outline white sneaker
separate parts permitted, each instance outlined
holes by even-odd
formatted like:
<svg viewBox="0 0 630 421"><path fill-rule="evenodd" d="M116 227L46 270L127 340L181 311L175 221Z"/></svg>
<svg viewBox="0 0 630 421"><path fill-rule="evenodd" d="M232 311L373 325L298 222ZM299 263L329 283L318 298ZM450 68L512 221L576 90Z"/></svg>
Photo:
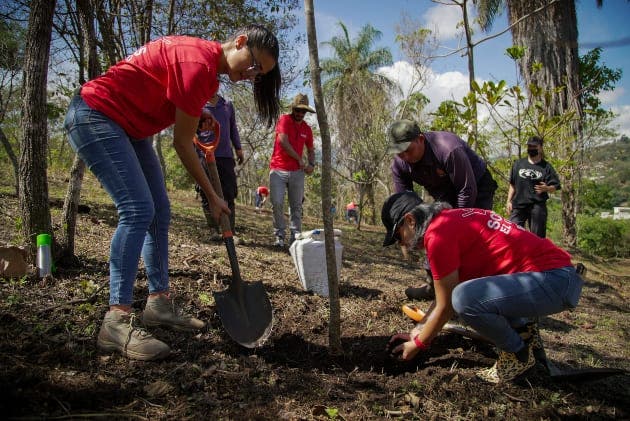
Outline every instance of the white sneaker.
<svg viewBox="0 0 630 421"><path fill-rule="evenodd" d="M280 247L284 247L284 239L280 237L277 237L275 242L274 245L275 246Z"/></svg>

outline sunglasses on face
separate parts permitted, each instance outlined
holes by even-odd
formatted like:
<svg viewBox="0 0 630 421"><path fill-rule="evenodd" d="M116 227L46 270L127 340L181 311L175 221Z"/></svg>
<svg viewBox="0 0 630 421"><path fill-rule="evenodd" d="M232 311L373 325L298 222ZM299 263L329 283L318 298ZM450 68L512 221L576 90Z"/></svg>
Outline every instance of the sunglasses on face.
<svg viewBox="0 0 630 421"><path fill-rule="evenodd" d="M245 70L244 73L250 80L255 81L261 76L262 72L262 65L256 60L251 48L249 46L248 48L252 61L252 65Z"/></svg>
<svg viewBox="0 0 630 421"><path fill-rule="evenodd" d="M293 110L294 113L299 114L306 114L306 110L302 109L297 109L297 108Z"/></svg>

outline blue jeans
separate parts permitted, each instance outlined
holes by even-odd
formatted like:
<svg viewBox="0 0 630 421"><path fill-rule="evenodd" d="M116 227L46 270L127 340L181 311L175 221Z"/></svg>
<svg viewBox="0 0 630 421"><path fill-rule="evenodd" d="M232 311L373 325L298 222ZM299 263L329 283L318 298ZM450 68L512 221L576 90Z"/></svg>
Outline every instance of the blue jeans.
<svg viewBox="0 0 630 421"><path fill-rule="evenodd" d="M275 170L271 170L269 177L270 196L273 212L273 220L274 234L276 237L284 239L285 235L286 224L284 216L284 201L285 193L288 189L288 194L290 217L290 225L291 239L294 239L296 233L301 231L302 211L302 203L304 196L304 186L305 174L303 170L291 171Z"/></svg>
<svg viewBox="0 0 630 421"><path fill-rule="evenodd" d="M494 343L499 349L510 352L517 352L525 345L514 328L523 326L530 319L557 313L576 306L580 297L583 281L572 266L542 272L526 272L492 276L465 281L457 286L452 293L452 304L455 311L465 322Z"/></svg>
<svg viewBox="0 0 630 421"><path fill-rule="evenodd" d="M170 206L159 161L152 147L151 139L131 139L120 126L103 114L90 108L77 94L71 102L64 124L69 136L70 145L93 173L112 199L118 211L119 222L111 241L110 254L110 305L132 305L133 290L141 254L146 268L150 293L167 291L169 287L168 270L168 230L170 222Z"/></svg>

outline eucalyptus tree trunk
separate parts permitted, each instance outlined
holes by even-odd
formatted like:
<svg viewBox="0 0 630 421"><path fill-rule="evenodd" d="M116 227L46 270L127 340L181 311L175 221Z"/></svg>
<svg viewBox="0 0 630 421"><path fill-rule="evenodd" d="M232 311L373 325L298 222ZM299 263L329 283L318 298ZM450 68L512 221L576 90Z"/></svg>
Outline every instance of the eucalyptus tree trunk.
<svg viewBox="0 0 630 421"><path fill-rule="evenodd" d="M52 235L52 229L48 193L46 159L48 147L47 117L47 76L55 0L32 0L30 4L30 11L25 50L22 107L22 138L19 166L19 208L22 221L22 233L33 257L36 249L36 236L40 233L48 233Z"/></svg>
<svg viewBox="0 0 630 421"><path fill-rule="evenodd" d="M77 213L85 170L85 164L76 153L70 173L70 179L65 197L62 215L63 227L60 240L60 254L58 257L62 264L68 265L73 263L75 259L75 240ZM85 51L82 55L87 57L87 68L88 80L97 77L101 71L100 63L98 58L96 32L95 34L93 9L90 4L90 0L77 0L76 4L79 26L83 36L77 38L84 40L84 44L78 47ZM81 84L85 83L85 80L80 80ZM79 74L84 75L83 70Z"/></svg>
<svg viewBox="0 0 630 421"><path fill-rule="evenodd" d="M561 194L562 200L563 242L570 247L577 247L576 217L577 213L577 196L576 187L579 183L578 163L574 160L574 154L581 149L582 137L582 110L579 100L579 68L577 19L574 0L560 0L543 9L540 13L523 20L512 28L513 41L517 45L526 46L525 55L519 64L527 86L534 84L545 89L550 89L564 86L566 88L552 98L548 111L549 116L557 116L570 111L576 112L578 118L572 120L570 130L558 139L558 149L566 163L564 168L559 170L562 185ZM508 0L509 21L514 22L536 9L550 3L550 0ZM532 72L532 66L536 63L542 64L540 71ZM555 143L555 139L547 139Z"/></svg>
<svg viewBox="0 0 630 421"><path fill-rule="evenodd" d="M312 0L304 0L310 63L311 81L322 142L322 174L321 183L322 213L324 217L325 239L325 246L329 292L330 309L329 322L329 345L331 354L338 354L343 352L341 343L339 281L337 276L335 248L333 228L333 218L330 211L332 202L331 197L332 182L331 169L331 140L326 111L324 104L321 83L320 68L317 45L317 39L313 4Z"/></svg>

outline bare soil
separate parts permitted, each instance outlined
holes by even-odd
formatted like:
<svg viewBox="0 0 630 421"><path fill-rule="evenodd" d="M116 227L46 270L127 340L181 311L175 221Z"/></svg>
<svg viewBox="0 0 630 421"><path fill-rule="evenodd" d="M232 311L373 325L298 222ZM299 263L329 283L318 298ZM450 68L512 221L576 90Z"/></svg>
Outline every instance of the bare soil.
<svg viewBox="0 0 630 421"><path fill-rule="evenodd" d="M562 368L609 367L624 369L626 373L603 378L588 377L569 381L554 379L539 365L518 382L496 387L475 378L475 372L492 364L497 353L487 344L443 332L415 362L406 364L392 360L383 349L392 333L411 330L412 322L399 310L407 300L403 291L425 275L417 260L405 261L397 247L381 248L383 228L364 224L360 231L339 221L344 249L340 290L343 355L330 355L328 345L328 299L303 290L287 249L273 248L270 212L256 213L251 207L237 207L237 231L243 242L236 247L244 280L262 280L274 308L274 327L270 339L259 349L244 349L226 335L215 310L212 292L225 288L231 274L224 244L210 240L200 208L192 192L172 192L173 219L170 237L170 281L182 307L209 323L200 334L175 333L155 328L152 333L172 346L172 356L160 362L138 362L96 351L96 336L108 304L108 244L116 223L115 210L101 191L101 197L83 201L91 209L79 217L76 250L79 261L75 268L58 268L53 279L40 280L35 277L0 280L0 412L2 418L35 419L282 419L286 420L341 419L349 420L397 418L412 419L630 419L629 262L574 256L588 268L583 296L577 310L542 319L541 329L548 356ZM0 241L18 243L15 197L4 193L0 198ZM148 293L146 279L141 269L135 289L135 310L142 311ZM322 228L320 221L305 218L304 229ZM55 207L52 212L58 224L60 209ZM419 306L426 309L430 303L420 301Z"/></svg>

